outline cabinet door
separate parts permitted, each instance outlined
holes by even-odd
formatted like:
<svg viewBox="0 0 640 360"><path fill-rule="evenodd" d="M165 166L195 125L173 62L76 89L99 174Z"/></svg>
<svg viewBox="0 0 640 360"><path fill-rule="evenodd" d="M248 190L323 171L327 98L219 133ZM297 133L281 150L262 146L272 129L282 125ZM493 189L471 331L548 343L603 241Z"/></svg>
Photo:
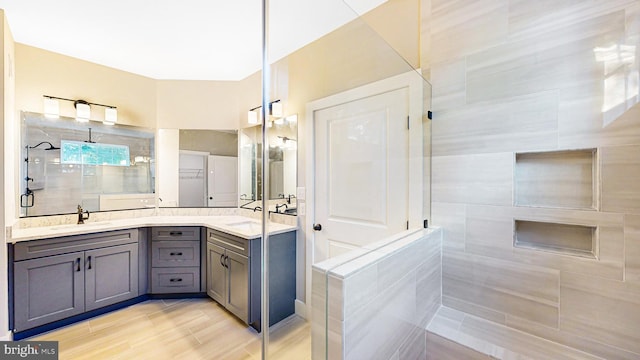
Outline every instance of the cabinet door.
<svg viewBox="0 0 640 360"><path fill-rule="evenodd" d="M133 298L138 296L138 243L129 244L93 250L85 252L85 287L86 311L91 310L116 303Z"/></svg>
<svg viewBox="0 0 640 360"><path fill-rule="evenodd" d="M227 287L226 267L223 265L224 263L225 250L221 247L208 242L207 243L207 294L213 299L223 306L226 306L226 287Z"/></svg>
<svg viewBox="0 0 640 360"><path fill-rule="evenodd" d="M228 275L227 302L226 308L246 323L249 321L249 263L248 258L232 251L226 250L226 262Z"/></svg>
<svg viewBox="0 0 640 360"><path fill-rule="evenodd" d="M84 260L83 251L67 254L22 261L14 263L14 299L15 331L21 331L79 314L84 312Z"/></svg>

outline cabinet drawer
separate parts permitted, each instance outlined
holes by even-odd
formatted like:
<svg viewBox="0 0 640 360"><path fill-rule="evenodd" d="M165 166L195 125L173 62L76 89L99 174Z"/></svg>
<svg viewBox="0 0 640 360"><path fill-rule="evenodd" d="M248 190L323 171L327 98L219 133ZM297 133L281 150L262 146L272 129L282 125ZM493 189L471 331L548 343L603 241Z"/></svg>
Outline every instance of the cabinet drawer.
<svg viewBox="0 0 640 360"><path fill-rule="evenodd" d="M249 240L244 239L231 235L210 229L208 229L207 234L207 241L214 244L237 253L249 257Z"/></svg>
<svg viewBox="0 0 640 360"><path fill-rule="evenodd" d="M152 241L175 240L200 240L200 227L152 227L152 233L151 237Z"/></svg>
<svg viewBox="0 0 640 360"><path fill-rule="evenodd" d="M152 267L192 267L200 265L200 241L154 241L152 244Z"/></svg>
<svg viewBox="0 0 640 360"><path fill-rule="evenodd" d="M56 255L119 245L138 242L138 229L131 229L88 234L48 239L36 240L21 242L14 245L14 260L17 261Z"/></svg>
<svg viewBox="0 0 640 360"><path fill-rule="evenodd" d="M181 293L200 292L200 267L193 267L191 268L152 268L151 285L151 289L153 294L166 293Z"/></svg>

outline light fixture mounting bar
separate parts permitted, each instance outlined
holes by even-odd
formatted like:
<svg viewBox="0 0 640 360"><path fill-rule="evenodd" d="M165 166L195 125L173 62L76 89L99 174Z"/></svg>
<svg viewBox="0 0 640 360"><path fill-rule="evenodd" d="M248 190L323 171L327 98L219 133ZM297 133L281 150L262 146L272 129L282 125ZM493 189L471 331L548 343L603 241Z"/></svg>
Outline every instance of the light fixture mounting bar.
<svg viewBox="0 0 640 360"><path fill-rule="evenodd" d="M47 95L43 95L43 97L51 99L55 99L60 100L67 101L75 103L83 103L89 105L94 105L103 107L108 108L112 108L116 109L117 107L115 106L102 104L90 102L83 100L77 100L59 97Z"/></svg>
<svg viewBox="0 0 640 360"><path fill-rule="evenodd" d="M282 102L280 101L282 100L278 99L270 102L269 101L270 109L272 104ZM249 111L254 111L261 108L262 106L260 105L258 106L257 106L253 108L249 109Z"/></svg>

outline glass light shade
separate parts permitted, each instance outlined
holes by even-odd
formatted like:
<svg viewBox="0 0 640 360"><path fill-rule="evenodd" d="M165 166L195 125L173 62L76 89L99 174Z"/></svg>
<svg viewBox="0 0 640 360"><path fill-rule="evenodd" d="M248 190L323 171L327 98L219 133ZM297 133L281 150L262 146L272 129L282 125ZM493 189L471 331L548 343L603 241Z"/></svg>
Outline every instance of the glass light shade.
<svg viewBox="0 0 640 360"><path fill-rule="evenodd" d="M275 102L271 103L271 115L274 117L282 117L283 113L283 106L281 102Z"/></svg>
<svg viewBox="0 0 640 360"><path fill-rule="evenodd" d="M116 123L117 121L117 109L108 107L105 110L104 124L108 125L112 125Z"/></svg>
<svg viewBox="0 0 640 360"><path fill-rule="evenodd" d="M297 122L298 117L297 114L293 114L295 115L286 116L288 117L284 118L286 122L292 123Z"/></svg>
<svg viewBox="0 0 640 360"><path fill-rule="evenodd" d="M78 103L76 105L76 121L81 122L88 122L90 118L91 113L90 109L90 105L86 104Z"/></svg>
<svg viewBox="0 0 640 360"><path fill-rule="evenodd" d="M45 117L53 119L55 119L59 118L59 103L57 99L54 99L45 97L44 100L44 111Z"/></svg>
<svg viewBox="0 0 640 360"><path fill-rule="evenodd" d="M248 111L248 123L251 124L258 124L258 114L256 111L252 110Z"/></svg>

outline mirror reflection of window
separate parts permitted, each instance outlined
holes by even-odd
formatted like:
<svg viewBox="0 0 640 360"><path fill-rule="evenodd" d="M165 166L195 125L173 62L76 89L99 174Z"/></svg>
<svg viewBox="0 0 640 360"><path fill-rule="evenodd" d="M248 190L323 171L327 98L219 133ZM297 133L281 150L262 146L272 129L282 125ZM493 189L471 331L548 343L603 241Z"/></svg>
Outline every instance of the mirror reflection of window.
<svg viewBox="0 0 640 360"><path fill-rule="evenodd" d="M155 207L155 180L154 157L155 135L153 130L123 125L104 125L99 122L80 123L71 118L48 119L42 114L23 112L21 121L22 131L21 148L23 152L21 167L19 203L20 217L75 213L78 205L91 212L152 207Z"/></svg>

